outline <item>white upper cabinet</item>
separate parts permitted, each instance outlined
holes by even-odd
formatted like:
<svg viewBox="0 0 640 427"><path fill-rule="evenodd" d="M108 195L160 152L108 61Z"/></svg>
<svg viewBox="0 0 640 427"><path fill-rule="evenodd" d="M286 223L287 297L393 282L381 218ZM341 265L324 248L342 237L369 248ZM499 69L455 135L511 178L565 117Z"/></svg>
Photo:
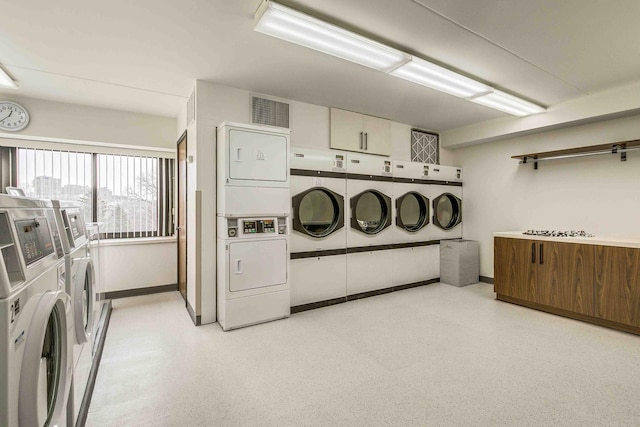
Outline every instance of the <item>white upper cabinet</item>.
<svg viewBox="0 0 640 427"><path fill-rule="evenodd" d="M389 156L391 153L391 121L386 119L379 118L343 110L332 108L330 109L331 127L331 148L352 151Z"/></svg>

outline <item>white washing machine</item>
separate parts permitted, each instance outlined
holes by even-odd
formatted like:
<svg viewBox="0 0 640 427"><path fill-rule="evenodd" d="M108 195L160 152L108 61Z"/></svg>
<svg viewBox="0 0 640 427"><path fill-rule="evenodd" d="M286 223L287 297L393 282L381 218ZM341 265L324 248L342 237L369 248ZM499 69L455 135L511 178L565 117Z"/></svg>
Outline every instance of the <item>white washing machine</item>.
<svg viewBox="0 0 640 427"><path fill-rule="evenodd" d="M72 376L71 306L69 297L59 286L58 268L64 264L56 223L52 219L52 207L50 201L22 198L0 195L0 340L2 344L2 352L0 356L0 424L4 427L33 426L65 426L67 422L66 407Z"/></svg>
<svg viewBox="0 0 640 427"><path fill-rule="evenodd" d="M224 122L218 127L217 142L217 311L218 321L223 331L286 317L290 315L289 260L290 255L288 218L290 210L289 130Z"/></svg>
<svg viewBox="0 0 640 427"><path fill-rule="evenodd" d="M86 223L87 235L89 242L89 255L93 268L94 276L92 305L93 307L93 330L91 334L92 346L92 355L96 353L100 335L99 330L100 326L100 319L105 302L104 297L105 293L104 284L104 272L101 266L101 262L100 225L97 223Z"/></svg>
<svg viewBox="0 0 640 427"><path fill-rule="evenodd" d="M432 203L432 219L434 227L432 229L432 238L437 240L462 238L462 172L461 168L453 166L431 165L431 178L439 182L432 185L431 195Z"/></svg>
<svg viewBox="0 0 640 427"><path fill-rule="evenodd" d="M66 292L71 296L73 327L73 381L69 403L69 425L75 425L86 390L93 360L92 343L92 337L94 329L94 302L97 296L95 285L95 274L89 241L83 215L83 206L77 202L52 200L53 206L58 227L61 231L61 238L65 256L65 269L64 280Z"/></svg>
<svg viewBox="0 0 640 427"><path fill-rule="evenodd" d="M291 219L292 225L291 238L291 260L290 264L291 280L291 307L297 307L321 301L328 302L339 299L342 303L347 295L346 278L347 248L345 223L346 211L346 154L342 152L292 148L290 161L291 169Z"/></svg>
<svg viewBox="0 0 640 427"><path fill-rule="evenodd" d="M438 241L434 241L431 237L433 226L431 222L431 186L430 169L433 165L415 162L393 160L393 182L394 216L395 228L393 232L394 249L392 250L393 270L393 286L415 285L427 283L438 278L439 274L439 250Z"/></svg>
<svg viewBox="0 0 640 427"><path fill-rule="evenodd" d="M389 250L393 240L392 174L391 160L383 157L363 154L349 153L347 157L347 195L348 199L347 218L348 227L347 236L347 295L353 295L392 287L392 258Z"/></svg>

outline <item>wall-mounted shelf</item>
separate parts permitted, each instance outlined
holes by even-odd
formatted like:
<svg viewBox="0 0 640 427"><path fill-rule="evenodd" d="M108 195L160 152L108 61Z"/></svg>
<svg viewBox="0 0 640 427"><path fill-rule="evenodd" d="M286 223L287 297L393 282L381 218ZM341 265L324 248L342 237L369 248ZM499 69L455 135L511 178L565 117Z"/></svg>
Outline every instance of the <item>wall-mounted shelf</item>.
<svg viewBox="0 0 640 427"><path fill-rule="evenodd" d="M511 157L520 160L520 164L533 163L534 169L538 169L538 162L545 161L580 157L609 154L620 154L620 161L626 161L626 152L631 151L640 150L640 140L626 141L604 144L552 151L524 154Z"/></svg>

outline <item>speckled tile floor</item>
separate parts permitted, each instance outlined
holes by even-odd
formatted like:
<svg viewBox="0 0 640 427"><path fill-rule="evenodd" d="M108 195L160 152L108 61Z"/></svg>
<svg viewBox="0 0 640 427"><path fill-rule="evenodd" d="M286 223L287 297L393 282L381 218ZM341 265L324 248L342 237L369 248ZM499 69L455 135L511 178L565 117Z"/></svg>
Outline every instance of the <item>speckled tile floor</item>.
<svg viewBox="0 0 640 427"><path fill-rule="evenodd" d="M322 425L341 426L409 425L432 426L547 426L640 426L640 337L547 314L494 300L492 285L481 284L460 288L435 284L292 315L292 318L225 333L216 324L193 327L178 292L115 300L114 310L87 422L87 426L283 426Z"/></svg>

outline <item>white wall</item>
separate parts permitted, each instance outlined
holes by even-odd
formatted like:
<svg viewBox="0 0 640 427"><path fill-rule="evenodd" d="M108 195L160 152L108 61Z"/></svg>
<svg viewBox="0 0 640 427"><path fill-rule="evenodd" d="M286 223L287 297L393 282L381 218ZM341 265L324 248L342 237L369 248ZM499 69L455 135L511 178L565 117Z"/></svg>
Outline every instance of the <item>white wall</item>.
<svg viewBox="0 0 640 427"><path fill-rule="evenodd" d="M100 256L100 266L104 283L103 292L109 292L165 285L175 284L177 279L177 262L176 244L174 239L165 239L161 238L146 244L141 240L133 244L124 240L120 241L114 240L106 242L101 249Z"/></svg>
<svg viewBox="0 0 640 427"><path fill-rule="evenodd" d="M614 142L640 138L640 117L635 116L478 145L456 150L453 154L464 170L463 202L464 216L463 226L464 238L480 241L481 276L493 277L493 232L532 229L577 229L604 236L640 236L640 153L630 151L627 162L621 162L619 155L598 156L541 162L537 171L531 164L520 165L513 155Z"/></svg>
<svg viewBox="0 0 640 427"><path fill-rule="evenodd" d="M175 149L176 119L129 112L28 98L3 94L2 99L19 103L28 110L30 117L30 124L22 131L0 134L0 137L27 137L42 138L113 144L136 147L149 147L167 149Z"/></svg>

